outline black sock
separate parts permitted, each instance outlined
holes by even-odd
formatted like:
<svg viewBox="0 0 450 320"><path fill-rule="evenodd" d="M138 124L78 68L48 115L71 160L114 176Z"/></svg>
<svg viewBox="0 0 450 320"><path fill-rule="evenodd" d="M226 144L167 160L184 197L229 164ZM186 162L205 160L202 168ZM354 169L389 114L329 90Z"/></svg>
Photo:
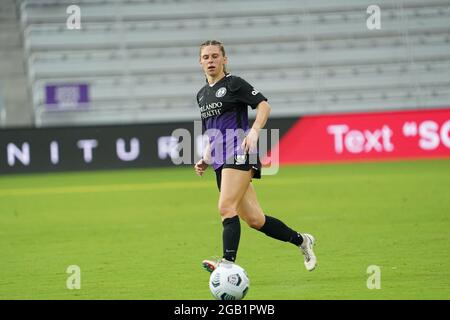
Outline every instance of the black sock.
<svg viewBox="0 0 450 320"><path fill-rule="evenodd" d="M222 223L223 225L223 256L226 260L234 262L236 258L241 233L240 222L239 218L236 214L236 216L229 218L224 219Z"/></svg>
<svg viewBox="0 0 450 320"><path fill-rule="evenodd" d="M265 224L258 230L273 238L283 241L292 243L297 246L301 245L303 239L301 235L297 232L293 230L281 221L275 218L265 215Z"/></svg>

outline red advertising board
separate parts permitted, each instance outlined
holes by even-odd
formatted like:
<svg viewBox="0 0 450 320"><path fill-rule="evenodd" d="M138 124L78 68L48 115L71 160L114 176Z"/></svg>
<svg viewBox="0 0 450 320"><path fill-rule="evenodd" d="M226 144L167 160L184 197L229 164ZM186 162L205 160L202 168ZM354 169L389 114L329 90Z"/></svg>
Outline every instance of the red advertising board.
<svg viewBox="0 0 450 320"><path fill-rule="evenodd" d="M410 159L440 157L450 157L450 108L444 109L344 114L339 114L315 116L307 116L300 118L280 140L278 147L280 164L370 160L393 159Z"/></svg>

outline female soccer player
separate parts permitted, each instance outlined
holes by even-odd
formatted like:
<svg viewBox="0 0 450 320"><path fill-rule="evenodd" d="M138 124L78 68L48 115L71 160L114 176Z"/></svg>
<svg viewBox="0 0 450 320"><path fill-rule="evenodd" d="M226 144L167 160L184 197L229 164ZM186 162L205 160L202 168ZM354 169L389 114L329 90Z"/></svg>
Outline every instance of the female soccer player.
<svg viewBox="0 0 450 320"><path fill-rule="evenodd" d="M233 263L236 258L240 237L240 218L246 222L249 226L273 238L294 244L304 256L304 263L307 270L312 271L316 266L316 257L313 251L315 240L312 235L295 231L276 218L264 214L250 180L261 178L261 165L257 151L257 143L260 131L265 125L270 113L271 108L265 97L242 78L229 74L226 70L227 58L224 47L220 41L210 40L201 44L199 61L206 77L207 83L197 94L197 101L200 109L203 127L208 137L209 143L204 151L203 158L196 163L194 168L197 175L201 176L211 163L215 171L217 183L220 193L218 207L223 226L223 258L217 261L211 260L204 260L201 265L211 273L221 263ZM248 106L257 110L256 119L249 131Z"/></svg>

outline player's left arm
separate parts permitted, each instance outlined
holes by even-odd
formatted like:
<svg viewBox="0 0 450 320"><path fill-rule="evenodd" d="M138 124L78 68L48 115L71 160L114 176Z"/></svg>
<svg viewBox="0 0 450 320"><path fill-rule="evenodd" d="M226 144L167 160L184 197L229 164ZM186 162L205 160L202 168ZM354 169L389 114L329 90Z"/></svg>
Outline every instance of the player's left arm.
<svg viewBox="0 0 450 320"><path fill-rule="evenodd" d="M260 130L263 129L269 117L271 109L270 105L267 101L263 101L258 104L256 109L257 111L256 118L248 134L244 140L242 144L242 148L244 149L246 153L256 151Z"/></svg>

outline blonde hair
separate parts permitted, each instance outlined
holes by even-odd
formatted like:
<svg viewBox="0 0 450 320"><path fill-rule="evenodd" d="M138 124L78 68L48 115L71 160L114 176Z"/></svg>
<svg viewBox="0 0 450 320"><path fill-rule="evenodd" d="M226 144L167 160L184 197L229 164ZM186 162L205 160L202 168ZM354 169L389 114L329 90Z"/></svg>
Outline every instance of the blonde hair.
<svg viewBox="0 0 450 320"><path fill-rule="evenodd" d="M226 55L225 49L223 43L219 41L215 40L208 40L204 42L200 45L199 55L200 54L201 56L201 51L203 47L212 45L217 46L219 47L223 56L225 57ZM228 72L226 68L226 65L223 65L223 70L226 76L228 73Z"/></svg>

